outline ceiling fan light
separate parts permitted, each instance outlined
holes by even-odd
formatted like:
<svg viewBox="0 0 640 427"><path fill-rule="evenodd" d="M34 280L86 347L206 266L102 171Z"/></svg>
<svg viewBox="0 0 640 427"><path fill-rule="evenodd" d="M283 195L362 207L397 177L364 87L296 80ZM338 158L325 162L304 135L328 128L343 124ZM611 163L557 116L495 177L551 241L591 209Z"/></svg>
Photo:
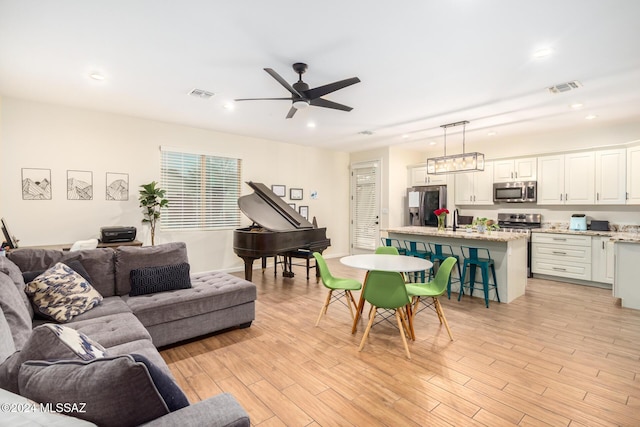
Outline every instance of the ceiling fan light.
<svg viewBox="0 0 640 427"><path fill-rule="evenodd" d="M293 107L298 110L300 110L308 107L309 105L309 101L303 100L297 100L293 102Z"/></svg>

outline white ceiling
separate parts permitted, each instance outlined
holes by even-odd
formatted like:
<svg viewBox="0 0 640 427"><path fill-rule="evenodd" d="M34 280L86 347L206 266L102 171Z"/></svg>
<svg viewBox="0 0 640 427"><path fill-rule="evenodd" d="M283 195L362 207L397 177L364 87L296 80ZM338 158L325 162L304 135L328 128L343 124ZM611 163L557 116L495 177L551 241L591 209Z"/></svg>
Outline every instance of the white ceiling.
<svg viewBox="0 0 640 427"><path fill-rule="evenodd" d="M117 0L0 0L0 95L130 115L237 134L346 151L355 151L394 144L410 148L426 148L428 140L442 142L442 124L468 119L467 141L486 141L491 130L501 137L552 130L638 121L640 116L640 0L408 0L392 2L379 0L335 0L313 1L273 0L199 1ZM290 101L239 101L232 112L222 106L233 98L289 96L287 91L262 69L271 67L292 84L297 78L290 65L304 61L310 66L303 78L312 88L357 75L362 82L329 95L325 98L354 107L351 113L314 107L299 111L293 119L285 119ZM547 86L578 80L584 87L567 93L549 94ZM209 101L187 95L194 87L216 93ZM537 60L531 56L539 48L552 48L553 54ZM98 82L88 76L95 71L106 77ZM585 103L579 112L568 108L574 102ZM599 116L593 121L584 120L587 113Z"/></svg>

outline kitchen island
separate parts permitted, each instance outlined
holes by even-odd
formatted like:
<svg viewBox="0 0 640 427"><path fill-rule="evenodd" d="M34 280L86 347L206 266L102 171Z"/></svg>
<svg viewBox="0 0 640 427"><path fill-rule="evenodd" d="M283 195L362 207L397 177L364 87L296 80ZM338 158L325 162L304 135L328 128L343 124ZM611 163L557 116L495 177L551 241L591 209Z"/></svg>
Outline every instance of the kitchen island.
<svg viewBox="0 0 640 427"><path fill-rule="evenodd" d="M460 229L454 232L450 230L439 231L434 227L407 226L387 229L388 237L397 239L401 242L407 240L451 245L455 254L460 256L461 268L462 269L463 258L460 246L482 247L489 249L491 256L495 261L495 267L498 286L498 292L502 303L509 303L524 294L527 282L527 234L496 231L482 233L468 232L464 229ZM476 284L473 296L485 298L481 287ZM459 292L459 284L452 284L452 292ZM491 296L495 301L494 292Z"/></svg>
<svg viewBox="0 0 640 427"><path fill-rule="evenodd" d="M613 288L613 296L621 299L621 303L622 307L636 309L640 309L640 282L638 279L637 263L640 258L640 236L636 233L619 233L611 238L614 244L615 249L615 276Z"/></svg>

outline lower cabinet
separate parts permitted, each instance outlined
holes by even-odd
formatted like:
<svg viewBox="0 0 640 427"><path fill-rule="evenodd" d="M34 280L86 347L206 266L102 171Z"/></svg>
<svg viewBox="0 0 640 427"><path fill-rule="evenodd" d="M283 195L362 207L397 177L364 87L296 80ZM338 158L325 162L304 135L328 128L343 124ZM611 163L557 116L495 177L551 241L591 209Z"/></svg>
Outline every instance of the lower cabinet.
<svg viewBox="0 0 640 427"><path fill-rule="evenodd" d="M603 236L594 236L592 239L592 281L610 284L614 283L615 268L614 255L614 244L609 237Z"/></svg>
<svg viewBox="0 0 640 427"><path fill-rule="evenodd" d="M532 273L542 274L575 279L590 281L592 280L592 245L591 236L548 233L532 233Z"/></svg>

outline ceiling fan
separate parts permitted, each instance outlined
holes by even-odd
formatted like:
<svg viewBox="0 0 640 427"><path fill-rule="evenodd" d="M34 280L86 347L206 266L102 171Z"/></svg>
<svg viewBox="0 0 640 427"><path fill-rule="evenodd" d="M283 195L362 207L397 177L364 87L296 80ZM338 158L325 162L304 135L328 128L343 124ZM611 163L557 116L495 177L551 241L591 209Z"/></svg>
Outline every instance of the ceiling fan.
<svg viewBox="0 0 640 427"><path fill-rule="evenodd" d="M277 72L270 68L263 68L269 74L291 93L291 97L273 98L253 98L235 99L235 101L260 100L288 100L292 101L292 105L286 117L287 119L293 117L298 109L306 108L310 105L320 107L335 109L345 111L351 111L352 107L341 104L321 98L323 96L338 90L360 82L359 78L355 77L347 79L310 89L307 83L302 81L302 75L307 69L307 64L303 63L293 63L293 70L299 75L299 80L291 85L282 78Z"/></svg>

